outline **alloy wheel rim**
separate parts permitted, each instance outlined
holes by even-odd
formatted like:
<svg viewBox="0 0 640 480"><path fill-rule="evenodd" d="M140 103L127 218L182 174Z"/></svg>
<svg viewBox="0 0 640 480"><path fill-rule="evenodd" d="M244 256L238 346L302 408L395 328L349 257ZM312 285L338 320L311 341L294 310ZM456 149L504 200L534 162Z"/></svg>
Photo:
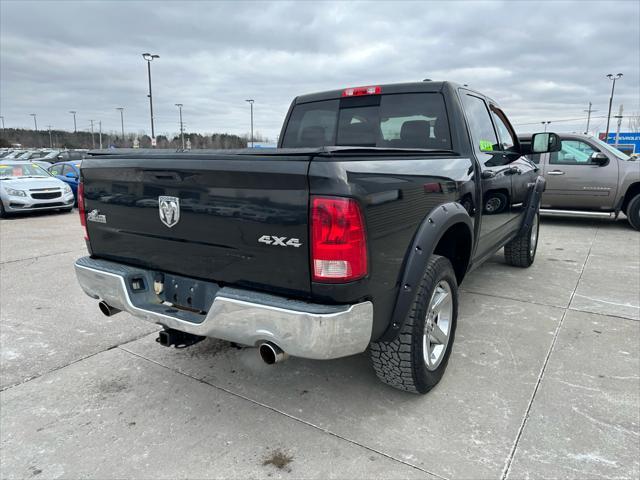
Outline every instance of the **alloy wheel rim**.
<svg viewBox="0 0 640 480"><path fill-rule="evenodd" d="M436 286L431 297L425 316L425 323L423 337L423 359L428 370L435 370L440 364L446 353L450 337L453 311L453 300L451 287L447 281L441 280Z"/></svg>
<svg viewBox="0 0 640 480"><path fill-rule="evenodd" d="M493 198L489 200L488 200L484 209L488 212L492 213L498 210L501 205L501 200L497 198Z"/></svg>

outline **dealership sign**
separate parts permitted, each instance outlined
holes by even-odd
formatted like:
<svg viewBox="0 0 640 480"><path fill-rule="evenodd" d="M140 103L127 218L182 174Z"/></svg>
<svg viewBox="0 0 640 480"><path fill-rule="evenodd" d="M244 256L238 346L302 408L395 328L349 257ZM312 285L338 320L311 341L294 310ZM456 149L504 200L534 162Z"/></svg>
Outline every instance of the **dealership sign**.
<svg viewBox="0 0 640 480"><path fill-rule="evenodd" d="M617 148L627 154L640 153L640 132L630 133L632 132L621 132L618 136L618 146ZM616 144L616 132L610 132L607 139L607 143L614 145ZM604 134L600 134L600 139L604 141Z"/></svg>

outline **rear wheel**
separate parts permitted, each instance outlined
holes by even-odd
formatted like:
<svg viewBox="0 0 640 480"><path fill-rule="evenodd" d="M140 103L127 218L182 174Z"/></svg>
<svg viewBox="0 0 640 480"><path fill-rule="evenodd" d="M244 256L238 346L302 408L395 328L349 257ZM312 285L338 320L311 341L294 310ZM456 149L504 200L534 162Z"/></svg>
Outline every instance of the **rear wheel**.
<svg viewBox="0 0 640 480"><path fill-rule="evenodd" d="M627 206L625 213L627 217L629 222L634 229L640 230L640 194L633 197Z"/></svg>
<svg viewBox="0 0 640 480"><path fill-rule="evenodd" d="M536 213L531 226L527 229L523 231L515 238L504 247L504 253L506 262L511 265L525 268L531 266L534 262L537 249L539 230L539 213Z"/></svg>
<svg viewBox="0 0 640 480"><path fill-rule="evenodd" d="M373 366L378 378L387 384L398 389L415 393L425 394L439 382L443 375L447 365L454 340L457 318L458 302L456 277L451 264L445 257L434 255L429 261L406 319L395 340L387 342L373 342L370 347L370 352Z"/></svg>

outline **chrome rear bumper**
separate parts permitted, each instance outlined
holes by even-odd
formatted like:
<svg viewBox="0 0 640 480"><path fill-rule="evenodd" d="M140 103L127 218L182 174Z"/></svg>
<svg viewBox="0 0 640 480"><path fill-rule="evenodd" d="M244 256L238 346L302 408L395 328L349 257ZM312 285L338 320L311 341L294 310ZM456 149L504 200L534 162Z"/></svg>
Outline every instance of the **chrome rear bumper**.
<svg viewBox="0 0 640 480"><path fill-rule="evenodd" d="M265 341L271 341L292 356L315 359L333 359L363 352L370 342L373 318L373 305L369 301L351 305L322 305L290 300L279 296L226 287L219 288L207 313L201 315L163 304L160 299L149 287L153 284L154 272L107 261L84 257L76 260L75 269L78 280L85 293L93 298L103 300L111 306L153 323L169 328L201 336L211 337L253 346ZM131 281L135 278L144 278L147 286L145 290L136 292L132 290Z"/></svg>

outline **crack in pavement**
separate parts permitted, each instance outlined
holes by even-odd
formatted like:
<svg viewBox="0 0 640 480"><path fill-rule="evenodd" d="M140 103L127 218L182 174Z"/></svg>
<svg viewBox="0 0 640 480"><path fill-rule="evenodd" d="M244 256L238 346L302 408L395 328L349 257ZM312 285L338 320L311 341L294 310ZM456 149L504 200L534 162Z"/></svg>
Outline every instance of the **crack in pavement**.
<svg viewBox="0 0 640 480"><path fill-rule="evenodd" d="M551 344L547 353L525 412L522 422L519 428L510 452L505 462L500 480L506 480L510 472L513 461L521 438L528 421L533 404L546 370L549 361L554 349L556 342L570 306L578 288L584 272L599 230L599 226L597 226L592 240L590 244L588 253L581 268L580 274L577 280L569 301L568 305L564 310L563 314L556 328Z"/></svg>
<svg viewBox="0 0 640 480"><path fill-rule="evenodd" d="M76 359L68 363L46 371L38 373L13 384L6 385L0 388L0 393L10 389L18 387L36 379L56 372L105 352L119 347L128 343L132 343L154 333L145 333L117 344L111 345L99 351L91 353Z"/></svg>
<svg viewBox="0 0 640 480"><path fill-rule="evenodd" d="M86 247L75 249L66 251L40 255L32 257L28 257L19 259L0 261L0 265L2 265L20 262L31 260L36 261L41 258L45 258L64 254L82 251L86 251Z"/></svg>
<svg viewBox="0 0 640 480"><path fill-rule="evenodd" d="M180 370L176 370L155 360L146 357L138 353L126 349L123 344L117 348L134 356L159 366L170 371L187 377L198 382L219 390L249 402L255 405L262 407L305 425L344 441L414 469L442 480L449 480L448 478L422 468L378 450L345 437L307 421L280 410L276 408L220 386L196 377Z"/></svg>

